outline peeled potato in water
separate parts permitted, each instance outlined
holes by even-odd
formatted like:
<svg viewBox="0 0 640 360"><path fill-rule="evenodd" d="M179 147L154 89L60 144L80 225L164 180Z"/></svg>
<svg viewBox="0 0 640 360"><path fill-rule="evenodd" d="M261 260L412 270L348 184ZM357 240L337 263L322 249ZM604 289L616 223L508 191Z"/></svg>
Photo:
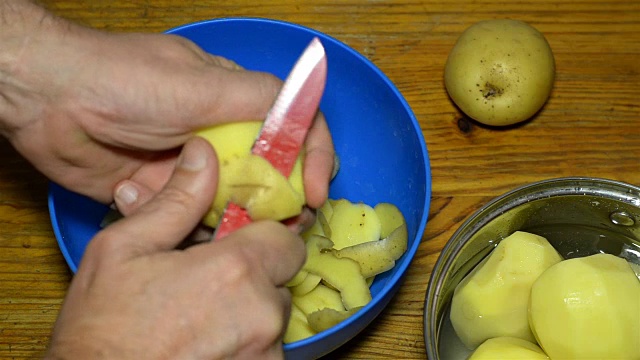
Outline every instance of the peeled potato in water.
<svg viewBox="0 0 640 360"><path fill-rule="evenodd" d="M474 349L488 339L496 337L515 337L535 343L535 338L530 330L528 322L528 304L531 287L538 276L551 266L561 261L561 257L544 237L519 231L502 240L483 262L476 266L470 274L466 276L456 288L452 300L450 317L454 330L462 342L470 349Z"/></svg>
<svg viewBox="0 0 640 360"><path fill-rule="evenodd" d="M530 313L530 325L540 345L552 359L640 359L640 282L626 260L610 254L599 254L563 261L549 268L535 282L531 290Z"/></svg>
<svg viewBox="0 0 640 360"><path fill-rule="evenodd" d="M513 360L548 360L549 358L537 344L519 338L507 337L499 337L489 339L482 343L466 360L494 360L498 359Z"/></svg>

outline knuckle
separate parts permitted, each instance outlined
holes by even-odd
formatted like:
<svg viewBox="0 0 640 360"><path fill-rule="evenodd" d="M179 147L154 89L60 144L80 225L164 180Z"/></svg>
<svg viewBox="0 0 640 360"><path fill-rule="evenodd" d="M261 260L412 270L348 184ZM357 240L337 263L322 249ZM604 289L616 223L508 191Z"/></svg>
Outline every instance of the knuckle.
<svg viewBox="0 0 640 360"><path fill-rule="evenodd" d="M255 261L254 256L250 256L247 251L243 251L240 247L233 247L234 250L224 252L219 258L221 267L225 269L222 280L231 285L236 284L251 283L254 276Z"/></svg>

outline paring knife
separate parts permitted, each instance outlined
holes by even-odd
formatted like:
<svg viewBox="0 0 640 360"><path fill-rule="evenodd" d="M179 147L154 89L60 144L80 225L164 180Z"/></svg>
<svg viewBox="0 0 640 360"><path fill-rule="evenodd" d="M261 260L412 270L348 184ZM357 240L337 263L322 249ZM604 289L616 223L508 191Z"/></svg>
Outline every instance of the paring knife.
<svg viewBox="0 0 640 360"><path fill-rule="evenodd" d="M327 69L327 63L324 49L319 39L314 38L297 61L285 81L272 107L269 111L259 134L251 150L252 154L260 156L272 164L275 169L288 178L291 173L309 130L317 112L320 100L324 91ZM225 208L223 216L214 233L213 240L218 240L252 221L245 209L231 202Z"/></svg>

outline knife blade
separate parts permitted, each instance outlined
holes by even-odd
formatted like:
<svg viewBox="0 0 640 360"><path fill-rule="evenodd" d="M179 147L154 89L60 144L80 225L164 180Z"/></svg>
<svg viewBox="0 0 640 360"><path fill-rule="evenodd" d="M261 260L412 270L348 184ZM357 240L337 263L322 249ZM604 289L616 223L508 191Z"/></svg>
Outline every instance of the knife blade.
<svg viewBox="0 0 640 360"><path fill-rule="evenodd" d="M318 38L314 38L308 45L294 65L272 107L268 112L259 134L253 145L251 152L266 159L273 167L286 177L290 175L318 109L326 82L327 64L325 50ZM252 221L246 210L234 203L230 202L225 209L223 216L214 233L213 240L218 240L226 236L230 233L248 224Z"/></svg>

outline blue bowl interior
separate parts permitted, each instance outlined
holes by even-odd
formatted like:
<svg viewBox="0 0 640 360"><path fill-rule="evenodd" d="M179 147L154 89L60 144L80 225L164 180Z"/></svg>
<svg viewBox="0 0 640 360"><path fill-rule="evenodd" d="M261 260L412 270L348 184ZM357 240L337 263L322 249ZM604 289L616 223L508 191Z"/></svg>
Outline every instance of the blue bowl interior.
<svg viewBox="0 0 640 360"><path fill-rule="evenodd" d="M314 36L320 38L326 50L328 62L328 76L325 92L320 106L325 115L341 160L341 168L330 189L330 198L345 198L374 205L380 202L390 202L398 206L406 217L409 235L409 248L393 269L377 277L371 288L373 300L365 309L335 327L307 339L284 346L288 358L317 358L335 349L353 337L368 325L384 308L398 289L400 281L417 249L427 220L431 190L431 179L427 150L421 130L410 108L399 92L383 73L365 58L339 41L313 30L293 24L264 19L242 18L229 18L196 23L173 29L167 32L188 38L208 52L231 59L247 69L270 72L284 79L301 53ZM62 252L72 271L76 271L88 242L99 229L99 224L109 208L54 184L50 184L49 207L55 234Z"/></svg>

